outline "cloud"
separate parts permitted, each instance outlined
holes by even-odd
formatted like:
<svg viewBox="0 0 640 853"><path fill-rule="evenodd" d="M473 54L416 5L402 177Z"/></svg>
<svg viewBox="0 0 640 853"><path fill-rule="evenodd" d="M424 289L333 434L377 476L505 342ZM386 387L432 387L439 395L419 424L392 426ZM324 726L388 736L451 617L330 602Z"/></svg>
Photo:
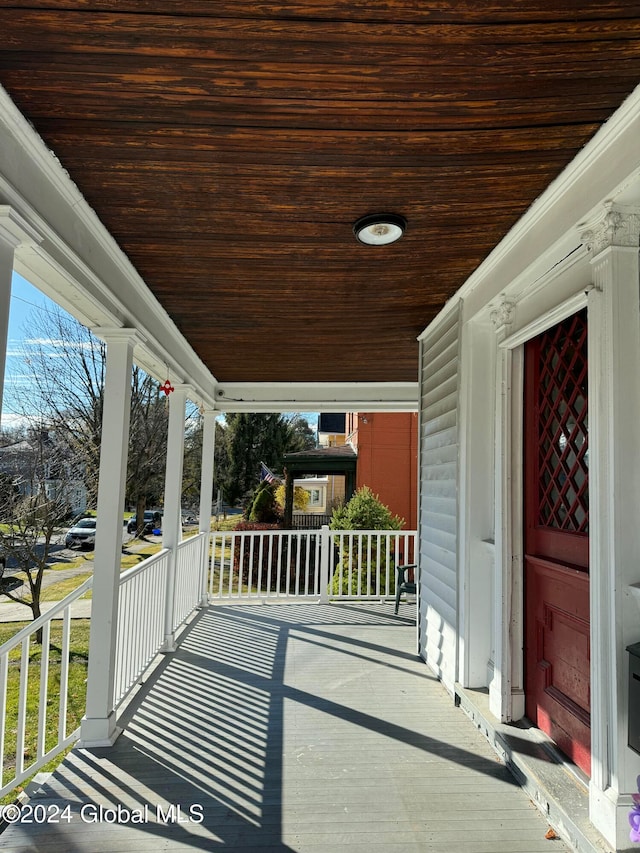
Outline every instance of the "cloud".
<svg viewBox="0 0 640 853"><path fill-rule="evenodd" d="M31 422L30 418L16 413L3 412L0 419L0 426L5 429L12 429L21 426L26 426Z"/></svg>
<svg viewBox="0 0 640 853"><path fill-rule="evenodd" d="M24 343L31 346L49 347L53 349L73 349L90 351L99 349L99 342L85 341L69 341L61 339L45 338L27 338Z"/></svg>

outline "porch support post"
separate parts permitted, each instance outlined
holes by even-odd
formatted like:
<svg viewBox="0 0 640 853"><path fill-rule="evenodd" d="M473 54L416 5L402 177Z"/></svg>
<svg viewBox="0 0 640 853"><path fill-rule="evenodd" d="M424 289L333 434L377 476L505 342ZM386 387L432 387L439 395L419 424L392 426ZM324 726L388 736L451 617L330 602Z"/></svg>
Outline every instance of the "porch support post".
<svg viewBox="0 0 640 853"><path fill-rule="evenodd" d="M177 547L182 537L181 508L185 417L188 385L177 385L169 397L169 416L164 500L163 529L163 547L170 550L165 605L165 635L163 651L172 652L176 648L173 622L177 565Z"/></svg>
<svg viewBox="0 0 640 853"><path fill-rule="evenodd" d="M110 746L121 732L116 726L114 701L120 572L123 532L123 512L128 449L133 348L136 341L136 332L131 329L98 329L94 332L106 342L107 350L97 508L98 523L96 533L86 712L81 724L80 743L86 747Z"/></svg>
<svg viewBox="0 0 640 853"><path fill-rule="evenodd" d="M514 718L512 690L511 630L512 612L512 494L511 490L512 432L511 386L513 375L513 355L511 350L500 346L506 337L515 317L515 302L504 298L491 315L498 345L496 358L495 461L495 493L496 513L495 536L494 599L494 622L493 626L494 654L492 677L489 686L489 704L491 713L503 722ZM522 708L516 708L515 717L522 716Z"/></svg>
<svg viewBox="0 0 640 853"><path fill-rule="evenodd" d="M207 535L203 548L202 583L202 592L201 605L205 607L208 602L208 574L211 533L211 524L215 451L215 429L217 412L213 410L205 410L203 417L202 453L201 472L200 498L199 519L199 532Z"/></svg>
<svg viewBox="0 0 640 853"><path fill-rule="evenodd" d="M283 524L285 529L292 529L293 525L294 482L294 476L290 468L284 468L285 480L285 502Z"/></svg>
<svg viewBox="0 0 640 853"><path fill-rule="evenodd" d="M593 288L588 296L589 372L589 433L590 505L592 773L590 783L590 819L615 849L628 848L629 827L627 818L640 769L640 757L628 747L628 657L626 646L640 639L638 607L629 587L640 582L640 527L637 515L640 504L640 459L637 452L640 417L640 323L638 246L640 230L640 210L629 210L610 203L604 206L599 220L582 236L592 251Z"/></svg>
<svg viewBox="0 0 640 853"><path fill-rule="evenodd" d="M21 245L38 243L41 239L37 232L9 206L0 206L0 413L2 409L7 342L12 279L16 249Z"/></svg>
<svg viewBox="0 0 640 853"><path fill-rule="evenodd" d="M320 587L320 603L325 604L329 603L329 586L330 580L329 576L330 554L331 543L330 530L328 525L322 525L320 532L320 575L319 579Z"/></svg>

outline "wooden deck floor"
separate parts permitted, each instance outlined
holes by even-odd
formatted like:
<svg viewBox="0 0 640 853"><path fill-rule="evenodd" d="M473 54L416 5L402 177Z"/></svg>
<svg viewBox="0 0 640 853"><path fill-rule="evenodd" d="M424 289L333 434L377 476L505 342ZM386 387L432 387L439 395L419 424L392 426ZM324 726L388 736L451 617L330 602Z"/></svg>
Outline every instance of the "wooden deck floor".
<svg viewBox="0 0 640 853"><path fill-rule="evenodd" d="M204 611L189 628L178 651L160 664L127 712L127 728L112 749L74 750L31 805L49 818L69 804L68 821L12 825L0 839L3 853L42 851L49 853L136 853L140 851L296 851L328 853L347 847L351 853L527 853L568 851L561 841L546 841L547 824L465 715L415 655L415 631L408 606L395 618L392 606L308 605L216 606Z"/></svg>

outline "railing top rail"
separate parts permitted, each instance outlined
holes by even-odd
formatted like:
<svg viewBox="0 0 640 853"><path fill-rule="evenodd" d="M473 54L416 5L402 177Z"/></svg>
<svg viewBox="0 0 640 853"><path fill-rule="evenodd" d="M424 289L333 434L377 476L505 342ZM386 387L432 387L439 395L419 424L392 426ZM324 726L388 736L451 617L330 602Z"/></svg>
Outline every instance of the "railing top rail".
<svg viewBox="0 0 640 853"><path fill-rule="evenodd" d="M30 622L13 637L0 646L0 657L22 643L22 641L45 625L45 623L54 618L90 589L93 583L93 576L83 582L78 588L45 612L41 614L38 618Z"/></svg>
<svg viewBox="0 0 640 853"><path fill-rule="evenodd" d="M268 535L278 536L287 535L296 535L308 533L315 534L319 533L319 528L311 529L301 529L295 528L283 529L279 528L278 529L248 530L211 531L211 535L218 537L252 537Z"/></svg>
<svg viewBox="0 0 640 853"><path fill-rule="evenodd" d="M305 533L316 534L324 528L310 528L306 529L298 528L290 529L239 530L219 531L211 531L212 536L241 536L246 537L270 535L297 534L303 534ZM330 534L335 536L342 535L384 535L413 536L417 535L417 530L365 530L359 529L337 530L328 528Z"/></svg>
<svg viewBox="0 0 640 853"><path fill-rule="evenodd" d="M135 566L122 573L120 577L120 586L133 579L137 575L145 571L155 563L161 561L162 558L169 553L169 549L163 548L155 554L151 555Z"/></svg>
<svg viewBox="0 0 640 853"><path fill-rule="evenodd" d="M374 536L412 536L417 534L417 531L413 530L393 530L389 529L383 530L343 529L345 530L331 529L328 532L333 536L347 536L351 535Z"/></svg>
<svg viewBox="0 0 640 853"><path fill-rule="evenodd" d="M198 533L191 535L187 538L180 541L177 546L178 550L179 550L200 539L207 536L208 534L204 532L198 532Z"/></svg>

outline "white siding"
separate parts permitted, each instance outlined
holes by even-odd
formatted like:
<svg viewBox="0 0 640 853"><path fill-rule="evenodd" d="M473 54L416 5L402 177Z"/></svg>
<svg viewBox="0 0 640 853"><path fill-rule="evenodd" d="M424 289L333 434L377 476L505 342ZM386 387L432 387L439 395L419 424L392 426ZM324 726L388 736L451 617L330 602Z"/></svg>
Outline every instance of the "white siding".
<svg viewBox="0 0 640 853"><path fill-rule="evenodd" d="M458 518L457 495L458 461L458 383L459 351L459 305L456 305L441 323L421 341L420 408L420 495L419 518L420 554L420 604L419 623L420 653L449 690L453 692L456 672Z"/></svg>

